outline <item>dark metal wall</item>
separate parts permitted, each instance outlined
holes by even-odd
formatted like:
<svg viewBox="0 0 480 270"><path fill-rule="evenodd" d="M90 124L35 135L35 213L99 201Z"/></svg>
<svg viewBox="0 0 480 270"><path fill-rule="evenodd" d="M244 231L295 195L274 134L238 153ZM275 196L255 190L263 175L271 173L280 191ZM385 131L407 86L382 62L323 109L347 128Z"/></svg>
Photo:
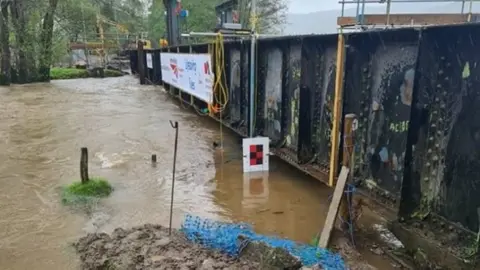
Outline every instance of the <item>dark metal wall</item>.
<svg viewBox="0 0 480 270"><path fill-rule="evenodd" d="M418 51L418 42L419 32L412 29L355 34L348 37L347 43L348 45L345 72L345 96L344 113L355 113L358 117L358 129L356 133L356 144L358 148L356 155L356 177L361 178L366 189L386 198L391 202L396 201L400 196L403 177L406 145L411 108L411 99L413 88L413 82Z"/></svg>
<svg viewBox="0 0 480 270"><path fill-rule="evenodd" d="M480 190L480 66L480 27L473 25L469 26L433 28L423 31L422 35L420 55L417 70L418 77L415 84L416 101L412 121L410 150L411 164L406 175L403 193L406 199L401 208L401 214L406 215L416 212L434 212L473 231L478 231L479 224Z"/></svg>
<svg viewBox="0 0 480 270"><path fill-rule="evenodd" d="M434 212L471 230L478 230L477 208L480 204L480 190L476 187L480 179L480 141L480 97L479 65L480 61L480 25L464 25L453 27L438 27L419 30L409 29L357 33L346 35L346 59L344 67L343 115L353 113L357 115L359 124L356 134L355 177L363 183L363 189L393 205L400 203L400 214L406 217L421 209ZM243 137L247 134L249 107L255 106L254 134L271 137L275 154L305 172L325 182L328 174L336 71L337 35L325 35L262 39L258 42L256 65L257 84L254 104L249 103L249 42L229 42L225 44L225 63L215 63L224 65L226 75L222 78L228 86L229 100L222 122ZM206 108L206 104L172 87L164 86L168 91L199 110ZM190 47L170 47L163 51L204 53L209 52L209 45L197 44ZM132 71L136 70L136 54L131 54ZM149 78L152 82L159 82L158 78ZM160 73L153 71L155 77ZM218 121L219 115L213 115Z"/></svg>

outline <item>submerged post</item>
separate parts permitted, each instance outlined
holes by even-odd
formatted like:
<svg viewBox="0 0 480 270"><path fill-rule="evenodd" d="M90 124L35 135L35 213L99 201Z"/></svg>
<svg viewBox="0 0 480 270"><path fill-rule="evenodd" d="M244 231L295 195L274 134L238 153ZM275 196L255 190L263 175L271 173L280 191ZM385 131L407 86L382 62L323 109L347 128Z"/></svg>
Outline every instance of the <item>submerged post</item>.
<svg viewBox="0 0 480 270"><path fill-rule="evenodd" d="M88 168L88 150L86 147L82 147L81 150L80 169L81 179L81 183L84 184L88 182L89 181Z"/></svg>
<svg viewBox="0 0 480 270"><path fill-rule="evenodd" d="M171 235L172 225L173 211L174 191L175 181L176 161L178 145L178 130L179 132L178 126L178 122L174 122L170 121L171 126L175 129L175 133L174 152L173 162L172 179L171 198L170 212L169 227L169 235Z"/></svg>
<svg viewBox="0 0 480 270"><path fill-rule="evenodd" d="M143 41L141 40L139 40L137 44L137 55L138 53L137 61L138 65L137 68L141 85L144 85L146 82L145 62L144 45Z"/></svg>

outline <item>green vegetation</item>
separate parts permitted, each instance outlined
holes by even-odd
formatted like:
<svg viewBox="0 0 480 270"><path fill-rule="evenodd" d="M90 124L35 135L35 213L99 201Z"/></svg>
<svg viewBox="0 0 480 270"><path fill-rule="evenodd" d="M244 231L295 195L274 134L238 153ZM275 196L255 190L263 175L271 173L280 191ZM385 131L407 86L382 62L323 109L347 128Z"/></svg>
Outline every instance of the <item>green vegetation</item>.
<svg viewBox="0 0 480 270"><path fill-rule="evenodd" d="M51 73L51 67L69 62L71 53L69 49L71 43L84 43L113 44L115 48L106 49L105 54L112 54L142 36L151 41L154 45L158 43L159 39L166 36L166 30L163 0L144 1L140 0L16 0L0 1L0 85L8 85L12 83L29 83L53 79L62 79L87 77L84 71L74 71L70 72L55 70ZM215 6L224 0L182 1L182 7L189 11L189 17L180 19L180 32L187 33L192 31L201 32L212 32L217 23ZM286 0L257 0L258 16L255 21L258 29L262 33L272 33L281 30L278 26L284 25L287 8ZM249 27L251 14L250 9L251 0L239 0L237 9L239 22L245 27ZM92 48L86 55L96 55L98 51ZM205 42L205 38L191 39L192 42ZM113 72L107 72L106 76L112 76ZM102 40L100 32L104 34Z"/></svg>
<svg viewBox="0 0 480 270"><path fill-rule="evenodd" d="M82 203L86 203L97 200L97 199L107 197L110 195L113 190L112 186L104 179L100 178L91 178L87 183L83 184L80 182L76 182L68 186L63 189L62 198L62 202L67 205Z"/></svg>
<svg viewBox="0 0 480 270"><path fill-rule="evenodd" d="M217 21L215 10L215 6L226 1L222 0L204 0L200 1L182 1L182 7L190 12L186 19L180 19L180 27L182 33L197 32L211 32L215 28ZM262 33L273 34L282 31L281 27L286 23L287 0L257 0L258 11L257 30ZM147 19L149 38L152 40L157 41L164 36L166 36L166 22L164 13L165 9L163 4L163 0L153 0L149 8L150 13ZM250 7L251 0L238 0L238 6L236 9L239 13L239 21L245 28L250 27ZM192 42L203 42L206 38L195 38Z"/></svg>
<svg viewBox="0 0 480 270"><path fill-rule="evenodd" d="M50 71L50 76L52 80L72 79L83 78L87 78L92 77L86 69L66 68L52 68ZM104 72L105 77L118 77L123 76L122 72L115 70L105 70L105 74Z"/></svg>

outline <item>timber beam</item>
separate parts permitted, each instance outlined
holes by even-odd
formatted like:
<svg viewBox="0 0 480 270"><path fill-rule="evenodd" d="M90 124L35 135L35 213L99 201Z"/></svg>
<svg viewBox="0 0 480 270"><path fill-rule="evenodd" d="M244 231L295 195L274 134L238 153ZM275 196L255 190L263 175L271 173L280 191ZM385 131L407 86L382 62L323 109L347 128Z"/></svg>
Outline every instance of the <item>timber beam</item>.
<svg viewBox="0 0 480 270"><path fill-rule="evenodd" d="M344 27L360 25L406 25L404 26L413 25L435 25L460 24L470 22L480 22L480 14L389 14L391 15L383 14L366 14L363 19L363 23L360 23L360 19L356 17L337 17L337 26Z"/></svg>
<svg viewBox="0 0 480 270"><path fill-rule="evenodd" d="M72 49L86 49L84 48L91 49L99 49L106 48L104 49L111 48L118 48L118 45L114 44L108 44L110 43L103 44L99 42L97 43L78 43L72 42L74 43L70 43L69 48Z"/></svg>

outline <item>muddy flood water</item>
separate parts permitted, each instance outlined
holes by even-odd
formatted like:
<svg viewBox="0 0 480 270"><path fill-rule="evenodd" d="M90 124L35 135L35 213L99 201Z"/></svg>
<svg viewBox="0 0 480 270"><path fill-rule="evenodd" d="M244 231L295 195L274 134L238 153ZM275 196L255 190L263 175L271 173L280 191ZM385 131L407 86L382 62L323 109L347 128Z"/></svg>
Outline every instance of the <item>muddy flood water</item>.
<svg viewBox="0 0 480 270"><path fill-rule="evenodd" d="M57 81L47 84L38 84L0 88L0 269L78 269L78 259L70 244L88 232L102 231L110 233L117 227L129 227L150 223L168 226L174 133L168 120L179 121L180 128L173 225L178 228L187 213L225 221L245 221L253 224L257 232L278 235L308 243L321 228L328 208L327 200L332 191L317 181L308 178L281 162L272 161L270 172L264 178L250 181L242 176L241 145L238 138L224 131L224 145L223 163L219 152L212 147L212 142L219 139L219 124L182 107L173 101L158 87L139 85L137 79L127 76L122 78ZM73 211L60 203L61 187L79 179L80 147L88 147L90 156L90 175L104 177L110 181L115 189L111 196L103 201L89 214ZM368 262L382 269L389 269L388 265L371 257ZM157 154L158 164L153 168L150 161L151 154Z"/></svg>

